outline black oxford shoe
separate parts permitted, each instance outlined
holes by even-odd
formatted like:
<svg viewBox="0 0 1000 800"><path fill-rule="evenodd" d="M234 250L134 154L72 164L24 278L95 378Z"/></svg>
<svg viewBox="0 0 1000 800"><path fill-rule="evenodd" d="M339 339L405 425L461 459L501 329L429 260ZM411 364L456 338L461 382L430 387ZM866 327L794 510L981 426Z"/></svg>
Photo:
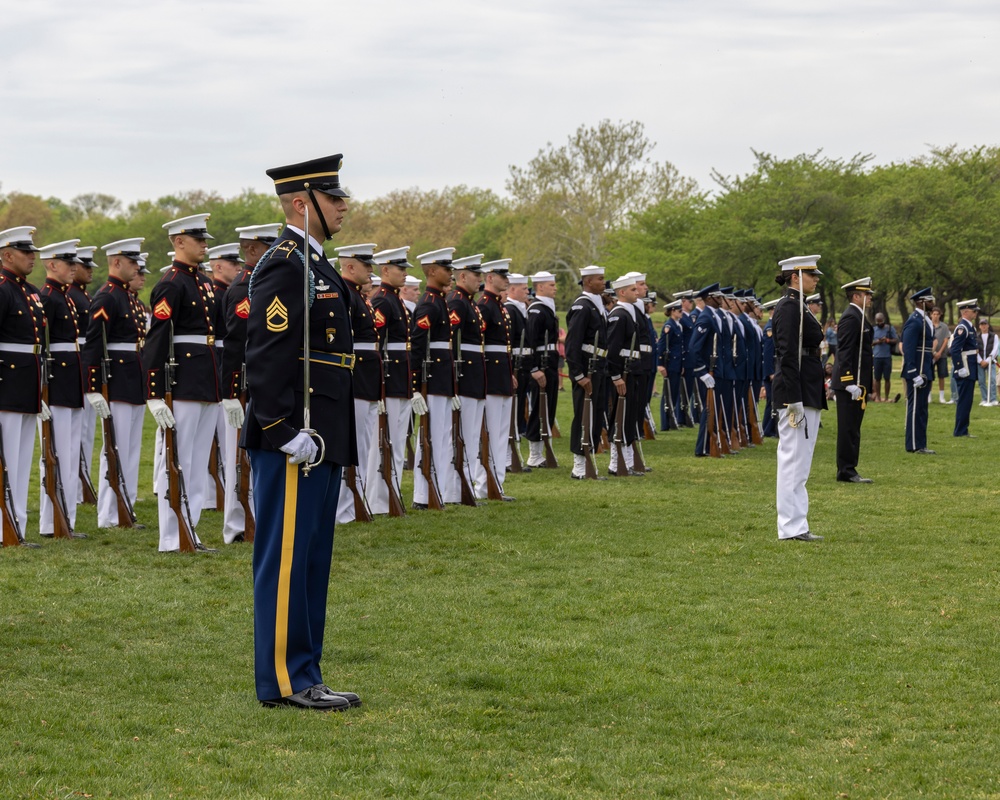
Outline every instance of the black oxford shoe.
<svg viewBox="0 0 1000 800"><path fill-rule="evenodd" d="M326 684L321 684L316 687L326 694L331 696L340 697L348 701L348 702L352 708L362 706L362 700L358 694L351 692L332 691Z"/></svg>
<svg viewBox="0 0 1000 800"><path fill-rule="evenodd" d="M317 685L303 690L292 695L271 700L262 700L261 704L266 707L289 706L320 711L342 711L351 707L349 700L343 697L328 694Z"/></svg>
<svg viewBox="0 0 1000 800"><path fill-rule="evenodd" d="M870 484L874 482L872 479L863 477L856 474L849 477L844 478L840 478L836 479L841 482L862 483Z"/></svg>
<svg viewBox="0 0 1000 800"><path fill-rule="evenodd" d="M824 537L819 535L814 534L808 530L807 532L794 537L790 537L789 541L790 540L805 541L809 542L816 541L822 541Z"/></svg>
<svg viewBox="0 0 1000 800"><path fill-rule="evenodd" d="M916 454L927 455L936 455L936 451L926 448L921 448L914 451Z"/></svg>

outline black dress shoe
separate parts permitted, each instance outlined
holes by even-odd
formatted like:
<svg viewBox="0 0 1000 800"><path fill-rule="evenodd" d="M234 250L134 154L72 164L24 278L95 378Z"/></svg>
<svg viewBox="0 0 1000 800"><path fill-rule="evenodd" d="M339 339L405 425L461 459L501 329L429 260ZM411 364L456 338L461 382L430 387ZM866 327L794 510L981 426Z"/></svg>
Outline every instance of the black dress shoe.
<svg viewBox="0 0 1000 800"><path fill-rule="evenodd" d="M873 479L865 478L857 474L851 476L847 477L838 477L837 480L841 482L862 483L873 483Z"/></svg>
<svg viewBox="0 0 1000 800"><path fill-rule="evenodd" d="M360 707L362 704L362 700L358 694L351 692L345 692L333 691L325 684L320 684L316 687L328 695L339 697L343 698L348 701L351 707Z"/></svg>
<svg viewBox="0 0 1000 800"><path fill-rule="evenodd" d="M412 509L417 510L428 510L428 504L422 503L412 502Z"/></svg>
<svg viewBox="0 0 1000 800"><path fill-rule="evenodd" d="M914 452L917 454L928 455L936 455L936 451L926 448L921 448L912 452Z"/></svg>
<svg viewBox="0 0 1000 800"><path fill-rule="evenodd" d="M54 533L40 533L39 535L44 538L54 538Z"/></svg>
<svg viewBox="0 0 1000 800"><path fill-rule="evenodd" d="M219 551L216 549L207 547L203 543L199 542L195 544L195 549L197 552L210 553L216 553Z"/></svg>
<svg viewBox="0 0 1000 800"><path fill-rule="evenodd" d="M137 530L146 530L147 526L144 524L139 523L135 523L132 527L132 529Z"/></svg>
<svg viewBox="0 0 1000 800"><path fill-rule="evenodd" d="M37 543L25 541L21 541L19 546L24 547L31 549L37 549L41 548L41 544Z"/></svg>
<svg viewBox="0 0 1000 800"><path fill-rule="evenodd" d="M901 398L901 394L897 393L894 397L891 402L894 403L898 403Z"/></svg>
<svg viewBox="0 0 1000 800"><path fill-rule="evenodd" d="M523 465L522 468L522 473L529 473L531 472L533 468L527 465Z"/></svg>
<svg viewBox="0 0 1000 800"><path fill-rule="evenodd" d="M515 502L517 498L511 497L513 496L502 495L500 499L504 502Z"/></svg>
<svg viewBox="0 0 1000 800"><path fill-rule="evenodd" d="M70 538L77 539L84 539L88 538L87 534L75 532L70 532Z"/></svg>
<svg viewBox="0 0 1000 800"><path fill-rule="evenodd" d="M261 700L262 705L266 707L275 707L284 705L320 711L342 711L351 707L350 701L343 697L326 693L320 686L313 686L292 695L271 700Z"/></svg>
<svg viewBox="0 0 1000 800"><path fill-rule="evenodd" d="M822 541L824 537L814 534L808 530L806 533L793 537L789 537L789 540L805 541L809 542L814 541Z"/></svg>

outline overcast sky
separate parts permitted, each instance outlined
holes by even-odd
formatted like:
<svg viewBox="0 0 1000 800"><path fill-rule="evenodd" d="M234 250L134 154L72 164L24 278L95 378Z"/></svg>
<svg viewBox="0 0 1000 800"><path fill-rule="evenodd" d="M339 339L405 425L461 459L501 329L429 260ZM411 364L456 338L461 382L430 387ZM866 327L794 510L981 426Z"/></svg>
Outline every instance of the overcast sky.
<svg viewBox="0 0 1000 800"><path fill-rule="evenodd" d="M4 5L0 77L0 192L21 191L69 199L83 192L104 192L129 202L192 189L215 190L229 197L244 188L271 192L265 168L343 151L342 180L360 200L412 186L428 189L464 184L503 191L510 164L525 165L548 141L561 145L578 126L608 120L640 120L657 147L653 154L708 189L713 168L727 175L749 172L754 162L751 148L784 157L821 149L832 158L870 152L880 164L925 154L930 146L1000 144L1000 3L974 0L928 0L811 2L800 0L462 0L292 0L282 3L259 0L9 0Z"/></svg>

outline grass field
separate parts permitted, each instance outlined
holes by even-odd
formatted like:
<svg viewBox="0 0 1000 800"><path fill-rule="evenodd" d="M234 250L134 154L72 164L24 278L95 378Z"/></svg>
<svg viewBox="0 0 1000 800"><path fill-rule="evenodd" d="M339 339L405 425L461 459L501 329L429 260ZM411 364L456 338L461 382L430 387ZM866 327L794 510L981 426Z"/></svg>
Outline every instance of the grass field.
<svg viewBox="0 0 1000 800"><path fill-rule="evenodd" d="M299 798L432 797L999 798L1000 698L996 446L1000 433L1000 409L974 407L971 439L952 439L954 406L931 405L929 439L937 457L908 456L902 448L903 404L870 406L864 427L861 472L876 481L870 486L834 482L835 412L825 412L810 483L811 528L827 538L821 544L776 541L774 441L721 461L693 458L693 430L663 434L644 448L654 472L644 479L571 482L567 439L555 440L563 467L507 479L517 503L419 513L337 528L324 673L329 685L362 693L364 708L339 715L261 708L253 698L250 546L222 547L220 514L205 513L199 532L222 553L194 557L158 554L149 462L144 463L138 512L148 531L96 531L93 508L81 508L78 526L90 539L0 551L0 797ZM569 431L569 393L560 395L562 431Z"/></svg>

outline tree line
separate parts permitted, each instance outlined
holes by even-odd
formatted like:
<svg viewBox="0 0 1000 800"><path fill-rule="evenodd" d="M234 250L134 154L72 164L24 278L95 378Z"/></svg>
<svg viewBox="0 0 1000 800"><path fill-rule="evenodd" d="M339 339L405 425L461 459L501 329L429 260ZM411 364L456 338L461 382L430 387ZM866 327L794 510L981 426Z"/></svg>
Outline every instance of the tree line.
<svg viewBox="0 0 1000 800"><path fill-rule="evenodd" d="M546 144L527 164L510 166L505 197L490 190L460 185L439 190L399 189L374 199L352 198L343 231L329 246L370 240L385 248L410 244L414 254L444 246L456 246L460 255L482 252L489 258L512 257L515 270L529 274L546 268L560 276L560 298L564 303L575 294L578 270L589 264L604 265L612 277L629 270L643 271L661 296L718 280L754 289L764 298L777 296L776 261L789 255L823 254L821 292L831 315L844 304L839 285L870 274L877 289L874 306L898 318L910 312L906 300L911 292L930 284L951 322L954 301L977 296L983 308L993 310L1000 292L1000 147L939 148L905 162L877 166L870 154L840 160L817 152L784 159L754 150L755 166L744 175L713 174L714 189L703 190L668 162L653 159L654 146L641 123L604 121L592 127L580 126L562 145ZM167 264L168 243L161 224L189 213L211 212L210 228L219 243L234 240L236 226L281 220L277 197L248 190L228 199L204 189L124 205L114 197L97 193L81 195L68 202L21 192L0 193L0 229L25 224L37 226L36 240L42 244L72 238L99 245L130 236L145 236L151 270Z"/></svg>

